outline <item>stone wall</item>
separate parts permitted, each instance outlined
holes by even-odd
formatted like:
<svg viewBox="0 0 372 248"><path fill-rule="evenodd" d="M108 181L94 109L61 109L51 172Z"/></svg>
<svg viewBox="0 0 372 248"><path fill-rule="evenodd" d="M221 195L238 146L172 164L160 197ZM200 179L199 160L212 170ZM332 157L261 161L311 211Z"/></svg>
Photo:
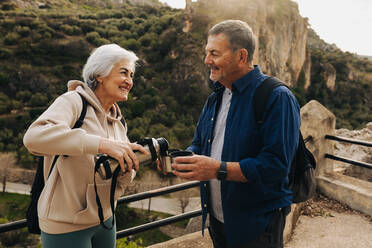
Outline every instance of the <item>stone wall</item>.
<svg viewBox="0 0 372 248"><path fill-rule="evenodd" d="M316 100L312 100L305 105L301 108L301 131L304 138L311 136L312 138L308 141L306 145L309 150L312 151L317 163L316 174L317 176L321 174L333 172L333 161L324 157L326 153L330 154L334 154L334 142L326 140L325 137L326 134L333 135L335 131L336 118L334 114L327 109Z"/></svg>
<svg viewBox="0 0 372 248"><path fill-rule="evenodd" d="M8 170L8 174L7 181L17 183L26 184L31 185L33 181L35 173L35 171L33 170L24 169L20 168L12 168Z"/></svg>

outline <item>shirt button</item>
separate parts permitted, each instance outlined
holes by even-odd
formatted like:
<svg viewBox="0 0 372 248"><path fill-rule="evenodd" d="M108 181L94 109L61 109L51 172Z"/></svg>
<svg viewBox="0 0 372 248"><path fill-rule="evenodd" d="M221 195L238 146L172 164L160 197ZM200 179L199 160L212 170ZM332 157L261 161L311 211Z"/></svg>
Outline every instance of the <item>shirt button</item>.
<svg viewBox="0 0 372 248"><path fill-rule="evenodd" d="M211 121L213 121L213 117L212 116Z"/></svg>
<svg viewBox="0 0 372 248"><path fill-rule="evenodd" d="M208 187L206 186L208 185L204 184L203 183L204 187Z"/></svg>
<svg viewBox="0 0 372 248"><path fill-rule="evenodd" d="M205 209L207 206L207 204L202 205L204 206Z"/></svg>

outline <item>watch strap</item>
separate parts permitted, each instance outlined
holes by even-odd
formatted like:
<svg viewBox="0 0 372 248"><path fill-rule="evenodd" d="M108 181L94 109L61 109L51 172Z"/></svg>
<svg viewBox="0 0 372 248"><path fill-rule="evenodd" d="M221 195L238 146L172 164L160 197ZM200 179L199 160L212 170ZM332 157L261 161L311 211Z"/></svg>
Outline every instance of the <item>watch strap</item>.
<svg viewBox="0 0 372 248"><path fill-rule="evenodd" d="M217 175L217 179L220 180L225 180L227 176L227 163L225 161L221 161L220 167L218 172Z"/></svg>

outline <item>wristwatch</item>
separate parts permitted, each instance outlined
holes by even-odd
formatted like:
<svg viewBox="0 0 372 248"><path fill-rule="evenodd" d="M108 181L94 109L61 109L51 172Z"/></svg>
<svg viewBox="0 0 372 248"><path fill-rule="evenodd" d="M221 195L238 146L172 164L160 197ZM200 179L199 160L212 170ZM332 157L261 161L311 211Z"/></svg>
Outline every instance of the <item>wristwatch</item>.
<svg viewBox="0 0 372 248"><path fill-rule="evenodd" d="M220 167L218 172L217 175L217 179L220 180L225 180L227 176L227 167L226 162L222 161L221 162Z"/></svg>

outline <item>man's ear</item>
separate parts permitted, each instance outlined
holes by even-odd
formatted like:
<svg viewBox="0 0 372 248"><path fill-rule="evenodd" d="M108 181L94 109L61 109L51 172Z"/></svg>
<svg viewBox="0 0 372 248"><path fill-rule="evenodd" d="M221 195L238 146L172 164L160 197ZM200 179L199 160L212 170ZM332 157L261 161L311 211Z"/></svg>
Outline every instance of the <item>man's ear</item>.
<svg viewBox="0 0 372 248"><path fill-rule="evenodd" d="M244 48L243 48L239 50L239 62L244 63L242 64L246 64L248 59L248 51Z"/></svg>

